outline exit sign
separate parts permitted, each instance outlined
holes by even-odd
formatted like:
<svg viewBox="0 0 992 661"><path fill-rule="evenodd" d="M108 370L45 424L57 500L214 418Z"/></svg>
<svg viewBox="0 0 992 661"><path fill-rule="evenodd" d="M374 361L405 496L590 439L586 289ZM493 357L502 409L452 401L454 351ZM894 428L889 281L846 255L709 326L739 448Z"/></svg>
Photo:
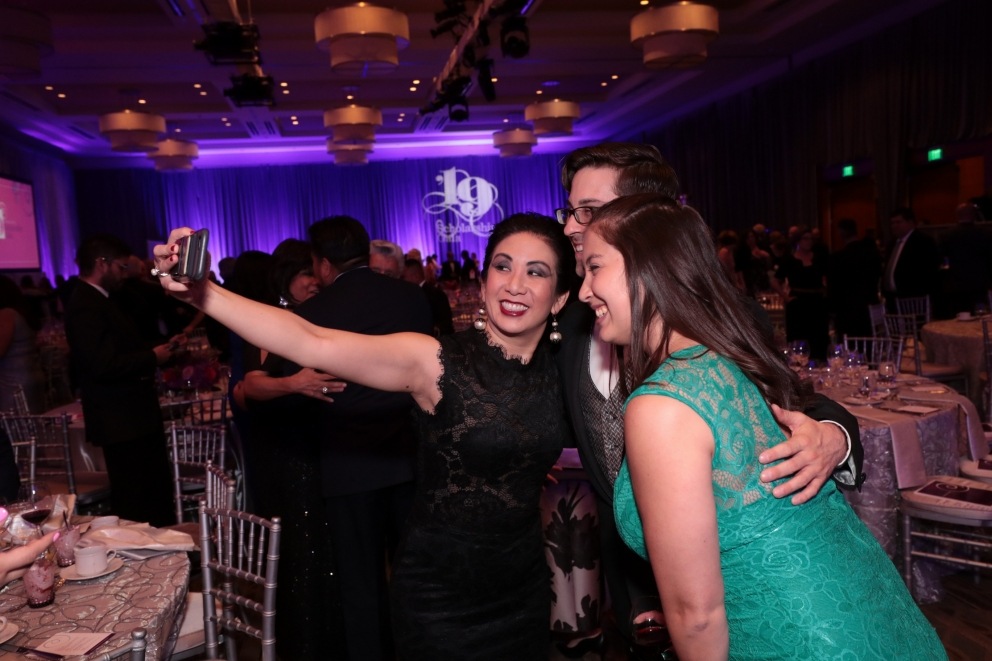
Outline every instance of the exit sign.
<svg viewBox="0 0 992 661"><path fill-rule="evenodd" d="M943 157L942 148L935 148L928 150L927 155L927 160L931 162L941 160Z"/></svg>
<svg viewBox="0 0 992 661"><path fill-rule="evenodd" d="M842 177L848 177L853 176L854 172L854 165L844 165L842 168Z"/></svg>

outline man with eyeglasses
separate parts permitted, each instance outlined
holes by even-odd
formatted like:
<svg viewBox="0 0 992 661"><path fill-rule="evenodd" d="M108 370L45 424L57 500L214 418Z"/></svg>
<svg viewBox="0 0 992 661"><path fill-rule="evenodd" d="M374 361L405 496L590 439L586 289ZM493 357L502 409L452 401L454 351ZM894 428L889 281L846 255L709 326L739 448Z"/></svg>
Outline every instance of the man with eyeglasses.
<svg viewBox="0 0 992 661"><path fill-rule="evenodd" d="M582 462L597 497L602 563L618 629L629 641L631 637L631 604L634 597L658 594L650 565L627 548L617 533L613 511L613 486L624 455L623 424L623 398L618 387L618 372L612 346L599 340L593 333L595 313L585 304L572 304L559 319L563 341L558 356L565 399ZM677 200L678 177L654 146L632 143L605 143L572 151L563 162L562 183L568 195L568 206L554 211L575 251L577 275L584 277L583 236L595 210L618 197L641 192L659 192ZM791 496L797 506L813 497L831 474L843 485L851 487L862 483L861 463L863 455L856 420L839 405L821 396L805 413L787 412L778 419L791 433L789 440L765 452L760 458L763 463L785 460L761 474L765 483L789 477L773 489L777 497Z"/></svg>
<svg viewBox="0 0 992 661"><path fill-rule="evenodd" d="M152 347L143 340L133 322L109 296L122 285L131 251L121 240L112 236L101 235L84 240L77 249L76 261L80 271L79 282L68 299L65 312L65 326L73 374L81 393L87 441L103 449L111 490L111 511L123 518L159 526L175 523L171 476L155 379L156 367L171 357L173 350L168 343Z"/></svg>

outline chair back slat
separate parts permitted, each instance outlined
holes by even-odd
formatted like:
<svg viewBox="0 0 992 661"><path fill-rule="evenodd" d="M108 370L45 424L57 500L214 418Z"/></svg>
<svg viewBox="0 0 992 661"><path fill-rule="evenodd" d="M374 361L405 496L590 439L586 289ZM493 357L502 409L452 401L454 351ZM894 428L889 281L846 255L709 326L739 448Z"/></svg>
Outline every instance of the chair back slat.
<svg viewBox="0 0 992 661"><path fill-rule="evenodd" d="M912 315L916 317L917 323L919 327L931 321L931 309L929 296L920 296L918 297L899 297L895 299L897 313L901 315Z"/></svg>
<svg viewBox="0 0 992 661"><path fill-rule="evenodd" d="M225 508L212 508L201 502L199 509L201 545L201 566L203 574L204 624L207 658L216 658L220 631L238 632L257 638L261 643L262 661L275 661L275 605L281 529L281 521L277 516L270 520L237 510ZM226 635L228 659L236 658L236 647L232 635ZM246 588L250 585L262 587L261 601L256 598L257 588ZM218 613L217 602L222 606Z"/></svg>
<svg viewBox="0 0 992 661"><path fill-rule="evenodd" d="M69 435L69 417L67 413L56 415L24 415L12 413L7 413L2 415L4 428L12 445L20 474L21 480L33 486L39 483L44 483L54 490L75 495L77 491Z"/></svg>
<svg viewBox="0 0 992 661"><path fill-rule="evenodd" d="M226 456L226 429L221 426L188 426L171 423L168 435L169 454L172 472L174 500L177 522L196 519L196 509L206 487L206 471L208 462L223 470Z"/></svg>

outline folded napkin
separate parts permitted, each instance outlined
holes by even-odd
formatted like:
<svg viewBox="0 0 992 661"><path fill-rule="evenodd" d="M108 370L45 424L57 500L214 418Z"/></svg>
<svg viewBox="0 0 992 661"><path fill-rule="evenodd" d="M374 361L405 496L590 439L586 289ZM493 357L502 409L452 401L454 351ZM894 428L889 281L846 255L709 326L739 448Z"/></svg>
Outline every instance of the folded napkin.
<svg viewBox="0 0 992 661"><path fill-rule="evenodd" d="M944 393L911 391L904 390L898 395L899 399L906 401L921 401L948 404L956 404L965 415L966 428L968 432L969 450L970 458L976 461L988 455L988 442L985 438L985 433L982 426L982 420L974 403L966 397L949 389Z"/></svg>
<svg viewBox="0 0 992 661"><path fill-rule="evenodd" d="M170 529L161 529L152 527L147 522L128 525L107 527L88 531L82 538L101 543L114 550L139 549L170 551L190 551L195 549L192 537L187 533Z"/></svg>
<svg viewBox="0 0 992 661"><path fill-rule="evenodd" d="M890 430L892 441L892 449L898 488L902 489L920 486L926 482L927 476L920 439L915 420L906 415L886 410L867 407L847 406L848 410L857 417L886 424Z"/></svg>

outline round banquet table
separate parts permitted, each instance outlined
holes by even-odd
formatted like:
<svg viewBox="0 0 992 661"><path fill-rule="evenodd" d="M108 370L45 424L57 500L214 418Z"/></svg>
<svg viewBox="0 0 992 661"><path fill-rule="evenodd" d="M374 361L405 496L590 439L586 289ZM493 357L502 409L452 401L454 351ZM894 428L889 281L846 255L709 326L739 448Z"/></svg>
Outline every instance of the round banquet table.
<svg viewBox="0 0 992 661"><path fill-rule="evenodd" d="M173 552L141 560L125 560L121 569L109 575L78 581L66 581L57 589L54 603L34 610L25 605L3 613L20 631L7 642L19 646L35 648L57 633L115 633L112 637L84 657L67 657L67 661L81 661L94 658L129 645L131 631L142 626L147 630L146 658L150 661L169 658L178 631L177 621L186 601L190 571L190 560L186 552ZM24 598L23 581L17 580L7 585L0 595L3 601ZM25 656L0 650L0 659L21 659Z"/></svg>
<svg viewBox="0 0 992 661"><path fill-rule="evenodd" d="M985 370L985 365L982 318L974 317L966 322L955 319L931 322L921 327L921 338L925 347L927 358L933 362L960 366L965 371L970 398L981 411L983 407L982 402L980 382L980 373Z"/></svg>
<svg viewBox="0 0 992 661"><path fill-rule="evenodd" d="M893 449L893 433L890 425L863 417L858 417L860 437L864 450L864 470L868 477L861 490L843 490L844 494L857 515L866 525L900 570L902 565L903 533L899 509L900 497L895 455ZM923 415L905 414L889 411L900 418L914 421L927 475L957 475L960 455L966 445L966 434L957 405L934 403L931 408L937 409ZM941 571L938 565L928 562L916 562L914 566L914 595L919 602L929 603L939 600L942 593L940 582ZM827 388L819 387L818 391L847 407L857 416L858 407L848 402L856 388L851 384ZM901 390L931 384L937 389L943 385L906 375L897 382ZM890 403L894 407L915 402L902 402L894 399Z"/></svg>

